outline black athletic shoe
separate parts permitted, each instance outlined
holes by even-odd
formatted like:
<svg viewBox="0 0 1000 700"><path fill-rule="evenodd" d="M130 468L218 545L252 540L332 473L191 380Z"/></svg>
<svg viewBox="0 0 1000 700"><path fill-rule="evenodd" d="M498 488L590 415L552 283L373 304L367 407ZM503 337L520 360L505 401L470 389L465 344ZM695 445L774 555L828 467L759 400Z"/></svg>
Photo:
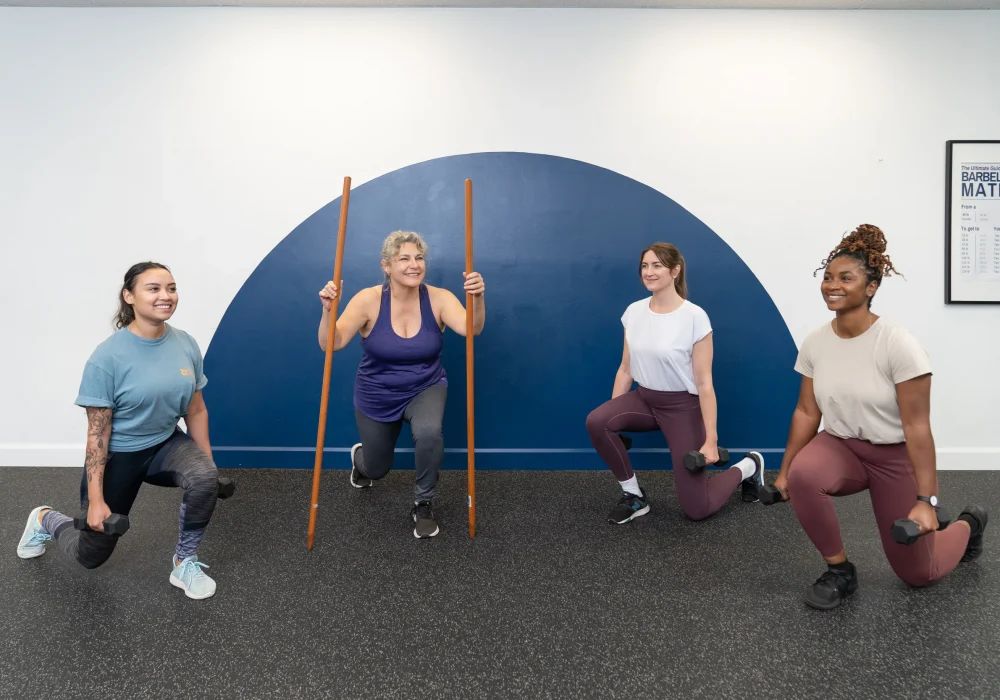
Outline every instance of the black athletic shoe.
<svg viewBox="0 0 1000 700"><path fill-rule="evenodd" d="M853 564L848 561L842 564L834 565L828 565L828 569L807 591L805 598L806 604L814 608L822 610L829 610L838 606L844 598L856 591L858 584L856 570Z"/></svg>
<svg viewBox="0 0 1000 700"><path fill-rule="evenodd" d="M978 505L964 508L958 519L967 521L972 532L963 556L960 562L971 562L978 558L983 552L983 535L988 519L988 514L986 510Z"/></svg>
<svg viewBox="0 0 1000 700"><path fill-rule="evenodd" d="M363 444L359 443L353 446L351 450L351 455L352 467L350 475L350 482L352 486L359 489L368 488L372 486L372 480L360 472L357 468L358 454Z"/></svg>
<svg viewBox="0 0 1000 700"><path fill-rule="evenodd" d="M623 524L648 513L650 509L644 490L640 489L643 493L642 497L628 492L624 492L617 505L609 512L608 517L609 522L615 524Z"/></svg>
<svg viewBox="0 0 1000 700"><path fill-rule="evenodd" d="M411 516L415 524L414 533L414 538L429 538L438 534L439 530L438 526L434 519L431 501L421 501L414 506L411 512Z"/></svg>
<svg viewBox="0 0 1000 700"><path fill-rule="evenodd" d="M753 503L759 501L759 488L763 486L764 460L762 454L755 451L751 451L744 456L753 460L756 465L756 469L752 476L741 482L741 498L744 502Z"/></svg>

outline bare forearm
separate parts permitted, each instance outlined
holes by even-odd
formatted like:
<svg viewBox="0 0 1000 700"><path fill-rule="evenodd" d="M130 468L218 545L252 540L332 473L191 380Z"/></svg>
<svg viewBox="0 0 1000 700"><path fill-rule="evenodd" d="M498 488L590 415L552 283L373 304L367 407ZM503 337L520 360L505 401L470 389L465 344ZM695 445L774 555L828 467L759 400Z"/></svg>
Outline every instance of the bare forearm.
<svg viewBox="0 0 1000 700"><path fill-rule="evenodd" d="M938 488L936 470L936 462L935 445L929 424L908 429L904 427L907 452L916 477L918 495L926 496L937 495Z"/></svg>
<svg viewBox="0 0 1000 700"><path fill-rule="evenodd" d="M322 313L321 320L318 331L318 338L319 344L322 350L326 350L329 335L330 317L329 311L325 310ZM338 350L342 347L341 342L342 338L335 326L334 331L334 351Z"/></svg>
<svg viewBox="0 0 1000 700"><path fill-rule="evenodd" d="M787 474L790 464L800 450L816 436L822 417L811 415L802 410L797 408L793 414L785 451L780 468L780 474Z"/></svg>
<svg viewBox="0 0 1000 700"><path fill-rule="evenodd" d="M207 410L203 410L194 414L190 414L185 417L189 437L212 459L212 452L209 437L209 423Z"/></svg>
<svg viewBox="0 0 1000 700"><path fill-rule="evenodd" d="M613 399L628 392L632 388L633 379L629 374L620 369L619 370L616 375L615 380L613 385L612 398Z"/></svg>
<svg viewBox="0 0 1000 700"><path fill-rule="evenodd" d="M473 297L473 327L475 335L479 335L483 330L485 323L485 304L484 295L480 294Z"/></svg>
<svg viewBox="0 0 1000 700"><path fill-rule="evenodd" d="M699 400L706 436L706 442L718 443L717 422L717 399L714 391L714 387L709 386L704 388L699 387Z"/></svg>
<svg viewBox="0 0 1000 700"><path fill-rule="evenodd" d="M108 457L111 428L111 410L106 408L87 408L88 422L88 433L85 463L85 470L88 494L88 500L92 503L104 503L103 489L104 473Z"/></svg>

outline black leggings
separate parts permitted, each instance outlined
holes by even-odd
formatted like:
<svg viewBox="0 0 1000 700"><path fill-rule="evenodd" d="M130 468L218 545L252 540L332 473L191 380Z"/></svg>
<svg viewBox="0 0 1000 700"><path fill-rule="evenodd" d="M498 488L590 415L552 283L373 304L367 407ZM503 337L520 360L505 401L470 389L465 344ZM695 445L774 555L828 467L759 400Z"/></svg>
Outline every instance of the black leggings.
<svg viewBox="0 0 1000 700"><path fill-rule="evenodd" d="M442 424L447 392L446 385L432 385L414 397L406 407L402 418L393 422L377 422L355 410L356 419L362 446L356 458L357 467L367 477L374 480L380 479L387 475L392 465L396 443L404 421L410 423L415 449L415 465L416 475L414 494L416 501L432 500L437 482L444 452Z"/></svg>
<svg viewBox="0 0 1000 700"><path fill-rule="evenodd" d="M112 513L128 515L143 483L168 487L181 487L184 491L179 525L178 556L192 554L211 518L217 501L218 479L215 463L182 431L178 429L164 442L137 452L119 452L111 454L104 471L103 493L106 504ZM74 558L85 568L92 569L105 563L117 545L118 536L90 530L76 531L71 520L63 516L51 534L62 551ZM80 494L82 510L90 507L85 473L81 479ZM46 514L43 524L62 514L53 511Z"/></svg>

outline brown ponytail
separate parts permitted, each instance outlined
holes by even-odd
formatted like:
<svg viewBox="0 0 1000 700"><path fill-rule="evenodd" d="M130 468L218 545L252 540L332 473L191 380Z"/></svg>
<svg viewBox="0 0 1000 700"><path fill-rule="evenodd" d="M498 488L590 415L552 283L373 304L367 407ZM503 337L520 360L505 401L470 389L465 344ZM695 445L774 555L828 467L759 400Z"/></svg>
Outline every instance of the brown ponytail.
<svg viewBox="0 0 1000 700"><path fill-rule="evenodd" d="M675 246L669 243L657 242L644 249L640 255L640 276L641 270L642 260L647 252L652 251L663 265L664 265L671 271L679 265L681 270L678 275L674 280L675 289L681 298L686 300L688 297L688 290L686 282L686 265L683 257Z"/></svg>

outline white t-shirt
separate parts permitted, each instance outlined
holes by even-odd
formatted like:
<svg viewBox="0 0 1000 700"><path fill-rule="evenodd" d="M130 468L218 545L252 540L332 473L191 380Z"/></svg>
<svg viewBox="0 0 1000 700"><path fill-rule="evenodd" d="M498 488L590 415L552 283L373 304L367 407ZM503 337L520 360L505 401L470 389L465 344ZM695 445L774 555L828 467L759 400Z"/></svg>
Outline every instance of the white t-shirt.
<svg viewBox="0 0 1000 700"><path fill-rule="evenodd" d="M649 309L651 297L630 304L622 316L622 320L629 349L629 359L632 378L642 387L657 391L685 391L698 395L692 364L693 345L712 332L709 316L702 308L686 300L675 311L668 313L655 313Z"/></svg>
<svg viewBox="0 0 1000 700"><path fill-rule="evenodd" d="M862 335L847 339L837 336L829 322L809 334L801 347L795 367L797 372L813 379L816 401L822 413L825 431L838 437L860 439L876 444L897 444L905 441L896 393L896 384L931 373L929 357L913 336L902 327L881 317Z"/></svg>

